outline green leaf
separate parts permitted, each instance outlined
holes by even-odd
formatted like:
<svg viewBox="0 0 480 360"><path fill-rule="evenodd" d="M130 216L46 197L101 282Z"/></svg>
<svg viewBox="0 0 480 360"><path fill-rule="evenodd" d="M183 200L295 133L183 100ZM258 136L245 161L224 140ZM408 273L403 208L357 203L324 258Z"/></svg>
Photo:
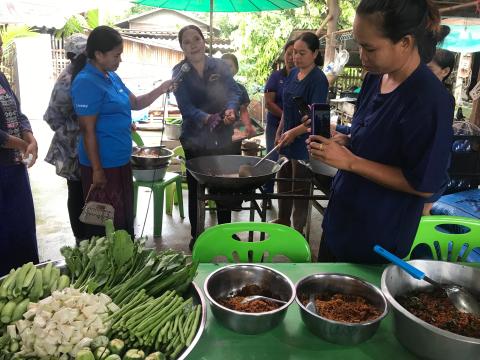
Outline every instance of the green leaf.
<svg viewBox="0 0 480 360"><path fill-rule="evenodd" d="M133 255L134 249L134 245L129 234L124 230L117 230L114 234L114 240L112 252L114 261L118 269L119 268L131 259Z"/></svg>

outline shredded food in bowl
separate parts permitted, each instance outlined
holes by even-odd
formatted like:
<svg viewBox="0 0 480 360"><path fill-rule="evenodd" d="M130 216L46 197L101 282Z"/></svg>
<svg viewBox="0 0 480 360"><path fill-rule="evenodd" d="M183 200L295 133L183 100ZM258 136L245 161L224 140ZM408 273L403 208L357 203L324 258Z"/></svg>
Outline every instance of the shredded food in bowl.
<svg viewBox="0 0 480 360"><path fill-rule="evenodd" d="M441 329L446 330L459 335L476 338L480 338L480 316L464 313L457 310L446 294L444 290L440 289L436 289L433 291L414 291L398 297L396 299L406 310L422 320L432 325Z"/></svg>

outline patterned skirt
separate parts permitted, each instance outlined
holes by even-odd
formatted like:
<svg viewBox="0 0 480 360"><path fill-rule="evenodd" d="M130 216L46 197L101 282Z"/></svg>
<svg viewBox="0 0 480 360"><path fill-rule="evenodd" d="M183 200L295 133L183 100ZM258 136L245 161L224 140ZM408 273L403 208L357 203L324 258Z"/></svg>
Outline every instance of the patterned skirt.
<svg viewBox="0 0 480 360"><path fill-rule="evenodd" d="M133 240L134 234L134 230L133 225L134 221L133 210L133 178L130 162L128 164L120 167L103 169L107 180L107 184L105 188L101 190L94 190L91 192L88 200L111 204L114 208L114 226L116 230L124 229L131 235ZM93 172L91 167L80 165L81 179L85 199L88 194L92 181ZM86 236L89 238L94 235L101 236L105 236L105 230L103 226L86 225Z"/></svg>

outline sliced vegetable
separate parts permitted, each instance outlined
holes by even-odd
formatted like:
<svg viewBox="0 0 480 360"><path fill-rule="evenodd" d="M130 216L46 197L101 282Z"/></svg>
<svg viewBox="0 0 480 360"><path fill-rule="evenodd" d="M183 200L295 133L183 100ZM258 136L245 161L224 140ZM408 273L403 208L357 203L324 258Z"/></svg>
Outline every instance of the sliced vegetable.
<svg viewBox="0 0 480 360"><path fill-rule="evenodd" d="M92 352L88 349L81 349L77 354L75 358L77 360L95 360L95 358Z"/></svg>
<svg viewBox="0 0 480 360"><path fill-rule="evenodd" d="M145 355L143 351L141 350L135 349L132 349L128 350L123 358L123 360L140 360L144 359Z"/></svg>
<svg viewBox="0 0 480 360"><path fill-rule="evenodd" d="M98 360L103 360L107 358L110 354L110 350L106 347L101 346L96 349L94 355L95 353L95 359Z"/></svg>
<svg viewBox="0 0 480 360"><path fill-rule="evenodd" d="M150 354L144 359L147 360L166 360L166 358L164 354L160 352L155 352Z"/></svg>
<svg viewBox="0 0 480 360"><path fill-rule="evenodd" d="M107 336L102 335L100 336L96 336L98 337L94 338L90 346L91 346L92 349L95 350L100 347L107 347L109 343L109 340Z"/></svg>
<svg viewBox="0 0 480 360"><path fill-rule="evenodd" d="M123 340L119 339L115 339L111 340L108 346L108 348L112 354L115 354L120 355L124 352L125 348L125 344Z"/></svg>

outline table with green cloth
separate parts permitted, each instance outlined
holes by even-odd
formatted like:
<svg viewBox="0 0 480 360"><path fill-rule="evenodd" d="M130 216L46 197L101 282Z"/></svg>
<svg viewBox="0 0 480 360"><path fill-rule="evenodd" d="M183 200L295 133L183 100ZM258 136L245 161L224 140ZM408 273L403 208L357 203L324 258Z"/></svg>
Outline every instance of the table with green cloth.
<svg viewBox="0 0 480 360"><path fill-rule="evenodd" d="M330 359L341 360L382 359L389 360L400 359L404 360L417 358L398 342L393 332L393 317L391 313L384 319L375 335L365 342L354 346L337 345L325 341L311 333L306 327L302 321L298 305L294 301L290 306L284 320L274 329L266 333L255 335L245 335L234 332L222 326L214 317L208 304L207 323L202 336L188 358L192 360L284 360L317 359L325 360ZM333 273L343 273L357 276L379 287L382 272L385 266L362 265L339 263L307 263L303 264L281 263L269 264L265 265L281 272L291 279L293 283L310 274L326 272ZM223 264L200 264L197 275L194 281L203 291L204 281L209 274L225 265Z"/></svg>

